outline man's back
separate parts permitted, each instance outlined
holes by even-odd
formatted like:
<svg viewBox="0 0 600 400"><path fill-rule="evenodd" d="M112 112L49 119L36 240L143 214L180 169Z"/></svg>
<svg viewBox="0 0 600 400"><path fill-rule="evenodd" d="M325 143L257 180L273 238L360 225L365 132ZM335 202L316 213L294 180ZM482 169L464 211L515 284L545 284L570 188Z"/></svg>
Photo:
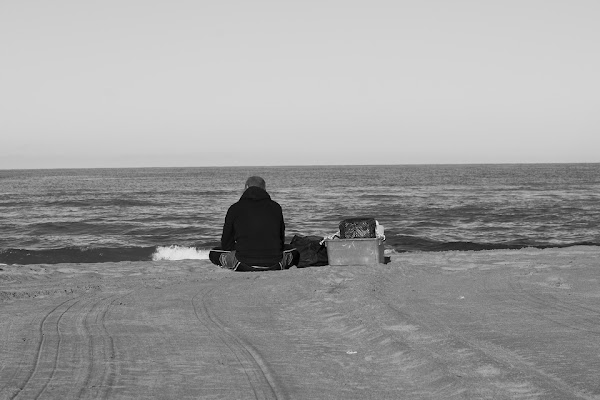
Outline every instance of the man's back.
<svg viewBox="0 0 600 400"><path fill-rule="evenodd" d="M236 256L238 260L248 265L267 266L275 264L281 260L284 243L285 228L281 206L271 199L266 190L256 186L250 186L245 191L238 202L234 203L229 209L226 216L221 241L221 249L226 250L236 250Z"/></svg>

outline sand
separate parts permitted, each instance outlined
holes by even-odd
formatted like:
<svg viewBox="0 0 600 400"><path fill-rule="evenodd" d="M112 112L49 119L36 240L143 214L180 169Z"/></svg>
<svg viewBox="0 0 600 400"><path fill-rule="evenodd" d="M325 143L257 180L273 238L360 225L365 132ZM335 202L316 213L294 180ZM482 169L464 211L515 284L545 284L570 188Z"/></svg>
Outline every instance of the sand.
<svg viewBox="0 0 600 400"><path fill-rule="evenodd" d="M395 254L387 265L335 267L331 266L256 273L239 273L222 270L206 261L186 261L18 266L0 265L0 399L395 399L600 399L600 247L577 247L565 249L533 249L469 252Z"/></svg>

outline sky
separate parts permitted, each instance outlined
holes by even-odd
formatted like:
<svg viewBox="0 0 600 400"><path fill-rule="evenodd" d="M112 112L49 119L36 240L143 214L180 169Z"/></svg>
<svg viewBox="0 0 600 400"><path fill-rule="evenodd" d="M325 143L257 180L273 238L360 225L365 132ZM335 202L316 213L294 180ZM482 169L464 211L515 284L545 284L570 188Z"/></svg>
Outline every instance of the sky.
<svg viewBox="0 0 600 400"><path fill-rule="evenodd" d="M600 162L600 2L596 0L439 0L391 1L317 0L270 1L262 0L97 0L0 0L0 169L41 168L392 164Z"/></svg>

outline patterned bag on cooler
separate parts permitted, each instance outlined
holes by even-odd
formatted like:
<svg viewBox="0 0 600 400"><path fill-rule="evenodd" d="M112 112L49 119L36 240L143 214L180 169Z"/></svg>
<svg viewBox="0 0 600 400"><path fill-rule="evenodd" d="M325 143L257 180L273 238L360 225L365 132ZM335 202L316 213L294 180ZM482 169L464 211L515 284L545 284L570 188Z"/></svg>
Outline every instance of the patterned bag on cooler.
<svg viewBox="0 0 600 400"><path fill-rule="evenodd" d="M375 218L349 218L351 219L346 219L340 222L339 226L340 238L344 239L361 238L376 238L376 226L377 224Z"/></svg>

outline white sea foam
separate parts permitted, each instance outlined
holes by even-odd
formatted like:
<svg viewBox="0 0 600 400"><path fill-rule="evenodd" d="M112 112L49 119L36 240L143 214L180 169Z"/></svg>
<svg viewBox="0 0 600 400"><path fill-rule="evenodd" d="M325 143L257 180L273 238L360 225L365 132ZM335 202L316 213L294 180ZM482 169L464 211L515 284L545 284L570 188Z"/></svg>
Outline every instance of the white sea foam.
<svg viewBox="0 0 600 400"><path fill-rule="evenodd" d="M153 261L166 260L175 260L198 259L209 259L209 250L201 249L197 249L192 247L188 247L180 246L172 245L174 246L162 247L163 246L158 247L152 257Z"/></svg>

